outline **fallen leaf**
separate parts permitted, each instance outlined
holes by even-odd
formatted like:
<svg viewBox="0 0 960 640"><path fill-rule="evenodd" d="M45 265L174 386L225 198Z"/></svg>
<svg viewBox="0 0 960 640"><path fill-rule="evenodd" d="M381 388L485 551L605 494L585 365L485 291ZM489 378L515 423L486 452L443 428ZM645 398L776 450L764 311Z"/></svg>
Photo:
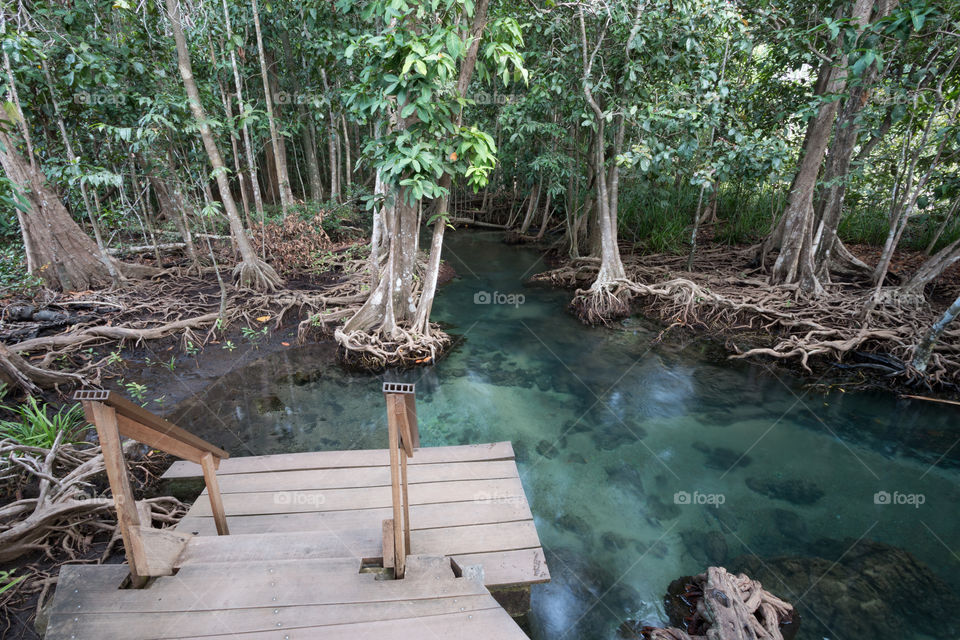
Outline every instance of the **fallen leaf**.
<svg viewBox="0 0 960 640"><path fill-rule="evenodd" d="M271 316L267 315L263 316L261 316L256 318L257 321L263 323L268 322L266 321L270 320Z"/></svg>

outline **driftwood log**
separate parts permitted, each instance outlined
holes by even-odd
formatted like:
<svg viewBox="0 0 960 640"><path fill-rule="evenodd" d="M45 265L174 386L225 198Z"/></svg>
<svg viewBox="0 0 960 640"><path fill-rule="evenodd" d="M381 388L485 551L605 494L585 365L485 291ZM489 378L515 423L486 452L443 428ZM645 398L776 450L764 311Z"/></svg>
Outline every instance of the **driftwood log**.
<svg viewBox="0 0 960 640"><path fill-rule="evenodd" d="M645 627L640 630L640 637L650 640L792 640L800 623L792 605L764 590L761 584L743 574L735 575L720 567L711 567L703 574L678 580L671 584L666 600L671 623L685 628L670 627L665 629Z"/></svg>

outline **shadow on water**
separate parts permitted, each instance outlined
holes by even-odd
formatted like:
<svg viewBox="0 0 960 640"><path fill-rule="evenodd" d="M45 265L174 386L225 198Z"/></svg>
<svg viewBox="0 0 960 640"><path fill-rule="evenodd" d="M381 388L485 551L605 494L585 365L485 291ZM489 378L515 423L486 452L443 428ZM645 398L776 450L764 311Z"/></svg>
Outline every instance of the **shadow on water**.
<svg viewBox="0 0 960 640"><path fill-rule="evenodd" d="M435 367L388 376L418 384L418 410L423 446L512 440L554 580L535 589L532 622L534 638L614 638L623 620L665 623L661 599L670 580L716 564L745 569L779 595L800 604L805 616L799 638L954 638L960 604L947 582L960 570L960 534L954 513L960 498L960 454L957 410L871 393L811 393L780 370L717 359L703 343L652 345L657 329L641 319L630 319L616 330L585 328L564 311L569 293L524 286L525 278L544 267L534 251L503 245L495 233L450 233L444 254L460 276L440 291L434 316L464 338L460 347ZM379 376L348 373L333 365L333 346L323 343L273 354L228 374L177 407L173 419L240 456L321 449L385 447L386 431Z"/></svg>

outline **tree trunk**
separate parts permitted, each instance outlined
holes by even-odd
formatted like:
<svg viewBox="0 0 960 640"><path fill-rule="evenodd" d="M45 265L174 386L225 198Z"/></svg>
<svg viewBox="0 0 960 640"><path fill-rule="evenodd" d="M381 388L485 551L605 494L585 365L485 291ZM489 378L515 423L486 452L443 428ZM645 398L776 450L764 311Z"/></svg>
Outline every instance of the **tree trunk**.
<svg viewBox="0 0 960 640"><path fill-rule="evenodd" d="M18 152L11 137L0 129L0 164L28 210L17 212L30 272L42 278L50 288L80 291L110 286L114 280L104 262L97 246L74 221L56 193L48 184L42 172Z"/></svg>
<svg viewBox="0 0 960 640"><path fill-rule="evenodd" d="M440 215L434 223L429 259L424 279L423 291L417 306L415 330L427 336L430 332L430 317L439 275L443 238L447 223L442 214L446 213L452 185L452 177L446 173L440 180L440 186L446 190L446 195L442 196L437 204L437 211ZM475 6L473 20L467 37L465 57L460 67L457 86L457 92L461 97L465 97L476 65L481 38L486 25L489 0L478 0ZM461 108L455 120L455 127L463 126L463 112Z"/></svg>
<svg viewBox="0 0 960 640"><path fill-rule="evenodd" d="M196 264L198 260L196 249L192 236L187 227L184 220L184 213L171 197L170 190L165 181L152 173L147 175L157 199L162 215L172 222L183 240L186 253L188 258L192 264Z"/></svg>
<svg viewBox="0 0 960 640"><path fill-rule="evenodd" d="M113 260L108 253L102 235L99 223L92 207L86 184L81 178L79 181L82 198L87 215L93 231L100 258L111 277L114 286L119 285L123 276L119 273ZM64 146L70 163L79 162L79 156L75 155L54 91L54 86L46 60L42 59L42 65L44 74L51 96L51 100Z"/></svg>
<svg viewBox="0 0 960 640"><path fill-rule="evenodd" d="M543 238L551 216L551 194L548 189L540 230L535 238L539 241Z"/></svg>
<svg viewBox="0 0 960 640"><path fill-rule="evenodd" d="M231 235L240 253L241 261L235 269L234 274L242 286L247 286L260 290L273 290L283 281L273 268L258 259L246 235L234 200L231 193L226 169L208 122L194 77L178 8L178 0L165 0L177 50L178 66L186 90L191 111L200 131L203 143L215 175L223 204L230 225Z"/></svg>
<svg viewBox="0 0 960 640"><path fill-rule="evenodd" d="M925 286L935 280L948 268L960 260L960 238L944 248L921 265L908 281L900 288L903 293L922 293Z"/></svg>
<svg viewBox="0 0 960 640"><path fill-rule="evenodd" d="M268 72L267 61L262 37L257 0L251 0L263 87L266 101L266 105L271 141L271 146L274 156L275 169L277 173L279 197L283 214L286 215L288 207L293 204L293 199L287 167L285 152L285 146L279 134L274 112L274 96L271 86Z"/></svg>
<svg viewBox="0 0 960 640"><path fill-rule="evenodd" d="M326 74L324 69L320 69L321 76L325 92L328 98L328 127L327 136L330 171L330 199L336 202L340 202L341 198L341 193L339 169L339 159L337 153L337 146L336 142L337 134L337 126L333 111L333 96L328 83Z"/></svg>
<svg viewBox="0 0 960 640"><path fill-rule="evenodd" d="M780 251L771 274L771 283L776 284L798 283L804 292L814 295L822 295L823 289L816 273L814 237L815 226L813 200L818 177L838 109L838 101L833 100L821 106L816 115L809 123L801 160L794 179L783 221ZM818 95L835 95L845 89L847 76L847 55L842 55L836 65L826 62L821 66ZM874 0L857 0L852 10L851 19L857 26L857 38L868 23Z"/></svg>
<svg viewBox="0 0 960 640"><path fill-rule="evenodd" d="M915 349L912 366L921 373L926 371L931 356L936 343L945 330L948 324L954 320L960 313L960 297L958 297L939 320L933 325Z"/></svg>
<svg viewBox="0 0 960 640"><path fill-rule="evenodd" d="M814 245L816 277L825 281L829 279L833 251L837 240L837 231L842 213L847 184L847 178L860 129L860 114L869 100L871 89L880 73L876 65L871 65L852 86L837 120L823 179L826 186L821 197L821 207L818 213L819 224ZM886 16L895 8L898 0L881 3L872 19L877 20Z"/></svg>
<svg viewBox="0 0 960 640"><path fill-rule="evenodd" d="M519 231L520 235L525 235L528 231L538 207L542 189L543 179L541 178L535 190L535 194L531 190L531 196L528 205L527 211Z"/></svg>
<svg viewBox="0 0 960 640"><path fill-rule="evenodd" d="M258 177L256 158L252 148L252 144L247 123L243 119L242 128L242 134L248 169L250 187L256 211L262 226L264 218L263 202ZM241 119L245 118L246 105L243 99L242 84L236 59L236 53L232 45L233 35L227 1L223 0L223 7L228 41L231 42L230 50L230 58L238 104L238 109Z"/></svg>

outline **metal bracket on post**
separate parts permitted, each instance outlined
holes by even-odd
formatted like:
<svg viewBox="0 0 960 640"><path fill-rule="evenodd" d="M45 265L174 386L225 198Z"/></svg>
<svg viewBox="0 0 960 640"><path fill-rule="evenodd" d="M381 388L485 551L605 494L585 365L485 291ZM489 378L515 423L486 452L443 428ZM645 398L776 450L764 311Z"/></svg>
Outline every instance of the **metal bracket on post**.
<svg viewBox="0 0 960 640"><path fill-rule="evenodd" d="M384 558L392 558L396 578L402 578L405 570L405 559L411 548L407 470L407 458L413 456L415 448L419 448L419 433L416 413L414 384L385 382L383 388L387 406L388 429L393 515L392 527L384 527L384 534L393 533L392 550L386 548L390 543L386 535L384 539Z"/></svg>

